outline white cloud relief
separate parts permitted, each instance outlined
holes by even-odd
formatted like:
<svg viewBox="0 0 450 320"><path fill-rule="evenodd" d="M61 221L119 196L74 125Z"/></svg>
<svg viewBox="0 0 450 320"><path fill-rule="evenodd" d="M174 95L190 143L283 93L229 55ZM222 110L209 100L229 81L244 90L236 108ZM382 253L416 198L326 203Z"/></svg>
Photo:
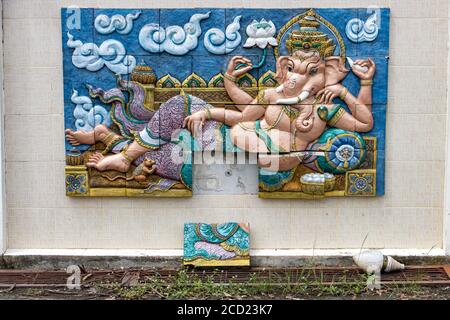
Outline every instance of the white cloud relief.
<svg viewBox="0 0 450 320"><path fill-rule="evenodd" d="M73 113L75 120L75 126L77 130L90 131L94 129L96 125L102 124L108 127L111 125L111 119L108 111L103 107L98 105L94 105L92 101L89 97L85 96L79 96L77 90L73 89L73 92L71 98L72 103L76 105Z"/></svg>
<svg viewBox="0 0 450 320"><path fill-rule="evenodd" d="M352 41L357 43L364 42L372 42L377 38L379 30L379 24L377 12L376 10L365 22L360 19L356 18L349 20L346 26L346 34L348 38Z"/></svg>
<svg viewBox="0 0 450 320"><path fill-rule="evenodd" d="M77 68L84 69L93 72L100 70L105 66L114 73L119 74L127 74L131 72L136 65L136 60L134 56L126 54L126 50L122 43L114 39L105 40L99 47L93 43L84 43L79 40L74 40L74 37L68 32L68 37L67 46L74 49L72 56L72 62Z"/></svg>
<svg viewBox="0 0 450 320"><path fill-rule="evenodd" d="M122 34L128 34L132 30L133 26L133 21L139 17L142 11L136 11L138 12L127 14L125 18L124 15L116 14L111 17L104 14L98 15L95 19L94 26L97 31L102 34L109 34L115 32Z"/></svg>
<svg viewBox="0 0 450 320"><path fill-rule="evenodd" d="M160 52L166 52L173 55L184 55L198 46L198 38L201 34L202 31L200 25L200 21L210 17L210 12L204 14L196 14L192 15L188 23L187 23L182 27L177 25L169 26L165 29L156 23L147 24L140 30L139 37L139 44L147 51L155 53Z"/></svg>
<svg viewBox="0 0 450 320"><path fill-rule="evenodd" d="M226 27L225 33L220 29L216 28L212 28L207 31L204 36L204 45L207 50L212 53L217 55L230 53L236 48L238 47L241 42L241 36L239 32L240 26L240 22L241 16L236 16L233 20L233 22Z"/></svg>

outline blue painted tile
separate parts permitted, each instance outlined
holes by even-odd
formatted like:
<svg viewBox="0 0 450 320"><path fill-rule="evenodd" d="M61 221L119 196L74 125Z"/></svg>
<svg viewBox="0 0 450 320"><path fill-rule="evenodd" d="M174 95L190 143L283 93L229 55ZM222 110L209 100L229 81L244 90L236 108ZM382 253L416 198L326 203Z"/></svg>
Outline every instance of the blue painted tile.
<svg viewBox="0 0 450 320"><path fill-rule="evenodd" d="M383 55L381 56L376 55L373 59L376 65L376 71L374 79L373 90L372 95L373 93L373 104L386 104L388 100L388 80L389 58Z"/></svg>
<svg viewBox="0 0 450 320"><path fill-rule="evenodd" d="M158 79L168 74L169 74L177 79L182 83L192 72L192 63L193 58L190 56L175 56L165 53L160 53L162 54L154 55L144 56L144 60L147 64L153 68L156 74ZM138 56L139 60L143 57L139 57Z"/></svg>
<svg viewBox="0 0 450 320"><path fill-rule="evenodd" d="M366 23L375 14L377 19L375 25L378 30L378 34L373 41L371 35L370 30L366 30L366 32L361 33L360 41L364 39L370 40L372 41L363 41L357 44L357 55L362 56L366 55L389 56L389 48L390 26L390 8L359 8L358 11L358 17L362 22Z"/></svg>
<svg viewBox="0 0 450 320"><path fill-rule="evenodd" d="M386 126L386 105L378 104L372 105L372 112L374 121L374 125L373 129L369 132L362 136L373 136L377 138L377 147L376 145L377 150L385 150L385 140L386 140L385 136Z"/></svg>
<svg viewBox="0 0 450 320"><path fill-rule="evenodd" d="M208 83L211 79L213 77L219 73L225 74L226 73L229 61L234 57L230 55L216 56L210 55L208 56L193 56L193 64L192 71L201 77ZM253 69L248 73L257 81L259 78L259 69ZM257 63L262 57L255 55L248 55L247 57L253 62Z"/></svg>
<svg viewBox="0 0 450 320"><path fill-rule="evenodd" d="M376 174L377 178L376 185L376 195L379 196L383 196L385 193L385 151L384 149L382 150L377 150L377 157Z"/></svg>
<svg viewBox="0 0 450 320"><path fill-rule="evenodd" d="M192 67L192 71L204 79L207 84L214 76L215 76L219 73L225 74L228 61L228 57L223 55L198 55L193 56Z"/></svg>
<svg viewBox="0 0 450 320"><path fill-rule="evenodd" d="M271 51L266 57L264 65L260 68L258 69L259 73L259 79L265 75L266 73L270 71L273 72L273 76L277 73L276 65L277 60L272 53ZM268 85L264 85L262 86L266 86Z"/></svg>
<svg viewBox="0 0 450 320"><path fill-rule="evenodd" d="M74 40L79 40L84 43L92 43L94 35L93 36L94 30L93 25L94 9L82 8L84 9L78 9L62 8L61 11L62 40L63 52L64 56L72 55L74 49L68 47L67 43L69 39L68 34L69 33L72 35Z"/></svg>

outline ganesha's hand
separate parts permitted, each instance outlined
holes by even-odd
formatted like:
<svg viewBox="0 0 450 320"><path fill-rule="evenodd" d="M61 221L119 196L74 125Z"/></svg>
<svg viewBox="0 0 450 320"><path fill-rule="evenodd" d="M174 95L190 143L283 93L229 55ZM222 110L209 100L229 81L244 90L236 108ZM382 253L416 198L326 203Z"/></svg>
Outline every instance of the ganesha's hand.
<svg viewBox="0 0 450 320"><path fill-rule="evenodd" d="M246 73L251 70L253 65L252 66L251 60L242 56L234 56L230 61L227 68L227 74L235 78L236 78Z"/></svg>
<svg viewBox="0 0 450 320"><path fill-rule="evenodd" d="M370 59L364 60L356 60L353 65L352 70L355 75L362 80L372 80L374 76L376 69L376 65L373 60L369 58ZM355 65L359 65L358 66L367 68L368 70L367 72L363 72L357 68L356 69Z"/></svg>
<svg viewBox="0 0 450 320"><path fill-rule="evenodd" d="M317 101L320 103L328 104L332 104L333 99L340 96L344 88L342 84L338 84L326 87L319 91L316 95Z"/></svg>
<svg viewBox="0 0 450 320"><path fill-rule="evenodd" d="M201 131L204 124L206 120L206 113L203 109L191 115L186 117L183 122L183 128L185 128L189 130L194 136L197 136Z"/></svg>

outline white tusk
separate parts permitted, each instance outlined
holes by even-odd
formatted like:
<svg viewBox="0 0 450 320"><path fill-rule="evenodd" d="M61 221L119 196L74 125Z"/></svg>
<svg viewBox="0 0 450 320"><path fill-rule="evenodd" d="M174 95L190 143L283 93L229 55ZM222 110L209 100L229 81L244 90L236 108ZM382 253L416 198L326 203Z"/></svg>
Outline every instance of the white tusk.
<svg viewBox="0 0 450 320"><path fill-rule="evenodd" d="M294 98L278 99L276 102L276 104L290 105L297 104L298 102L298 97L292 97Z"/></svg>
<svg viewBox="0 0 450 320"><path fill-rule="evenodd" d="M303 91L299 96L299 102L301 102L305 100L309 97L310 93L309 91Z"/></svg>
<svg viewBox="0 0 450 320"><path fill-rule="evenodd" d="M354 63L354 61L349 57L347 57L347 60L351 68L356 67L354 68L361 72L365 73L369 70L368 69L367 67L363 67Z"/></svg>
<svg viewBox="0 0 450 320"><path fill-rule="evenodd" d="M304 91L297 97L282 99L278 99L276 102L276 104L280 104L291 105L300 103L305 100L309 97L310 93L309 91Z"/></svg>
<svg viewBox="0 0 450 320"><path fill-rule="evenodd" d="M283 84L279 86L275 89L277 93L281 93L284 89L284 85Z"/></svg>

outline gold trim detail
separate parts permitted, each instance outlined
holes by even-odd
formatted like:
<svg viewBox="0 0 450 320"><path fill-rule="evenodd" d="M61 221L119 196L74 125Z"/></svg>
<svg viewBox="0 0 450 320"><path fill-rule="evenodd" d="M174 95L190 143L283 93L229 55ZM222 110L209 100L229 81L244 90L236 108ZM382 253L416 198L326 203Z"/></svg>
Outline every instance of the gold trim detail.
<svg viewBox="0 0 450 320"><path fill-rule="evenodd" d="M212 77L208 83L208 87L211 88L217 88L224 87L224 75L221 73L219 73ZM221 85L216 85L219 83L221 83Z"/></svg>
<svg viewBox="0 0 450 320"><path fill-rule="evenodd" d="M207 84L205 80L194 72L191 74L183 81L181 86L184 88L203 88L207 87Z"/></svg>
<svg viewBox="0 0 450 320"><path fill-rule="evenodd" d="M344 116L345 112L346 112L344 108L340 108L327 123L327 125L331 126L331 127L335 126L338 121Z"/></svg>
<svg viewBox="0 0 450 320"><path fill-rule="evenodd" d="M276 73L271 70L267 70L263 75L261 75L258 81L258 86L261 87L275 87L278 85L278 81L275 78Z"/></svg>
<svg viewBox="0 0 450 320"><path fill-rule="evenodd" d="M239 87L256 87L258 86L258 82L257 81L251 74L247 73L245 73L237 78L236 81ZM244 85L247 83L249 83L249 85Z"/></svg>
<svg viewBox="0 0 450 320"><path fill-rule="evenodd" d="M371 79L363 79L360 81L360 85L363 86L372 86L373 84L373 80Z"/></svg>
<svg viewBox="0 0 450 320"><path fill-rule="evenodd" d="M183 265L189 265L201 267L216 267L225 266L229 267L234 266L250 266L250 257L246 257L244 258L240 258L225 260L209 260L201 258L197 258L192 260L185 260L183 261Z"/></svg>
<svg viewBox="0 0 450 320"><path fill-rule="evenodd" d="M83 165L79 166L65 166L65 174L66 196L88 196L90 191L89 188L88 174L87 167Z"/></svg>
<svg viewBox="0 0 450 320"><path fill-rule="evenodd" d="M258 194L259 198L274 199L294 199L315 200L325 199L325 194L319 195L311 195L301 192L268 192L260 191Z"/></svg>
<svg viewBox="0 0 450 320"><path fill-rule="evenodd" d="M188 197L192 197L192 191L185 189L161 191L155 191L151 193L145 192L145 189L119 188L91 188L88 196L93 197L134 197L159 198Z"/></svg>
<svg viewBox="0 0 450 320"><path fill-rule="evenodd" d="M225 88L217 87L219 88L208 87L206 88L182 88L187 93L196 96L209 103L209 104L230 105L234 105L234 103L228 95ZM173 97L181 93L180 92L181 88L157 88L155 92L155 103L158 107L172 97ZM271 89L269 88L247 87L242 87L241 89L253 97L257 97L258 89Z"/></svg>
<svg viewBox="0 0 450 320"><path fill-rule="evenodd" d="M128 148L128 146L127 146L120 152L121 154L128 163L130 164L135 160L133 159L126 154L126 152Z"/></svg>
<svg viewBox="0 0 450 320"><path fill-rule="evenodd" d="M240 248L236 245L231 245L227 243L225 241L219 244L219 245L223 248L228 251L235 252L237 256L244 257L249 256L249 250L247 249L242 249Z"/></svg>
<svg viewBox="0 0 450 320"><path fill-rule="evenodd" d="M376 169L368 169L366 170L358 170L350 171L346 173L345 186L345 192L346 196L376 196Z"/></svg>
<svg viewBox="0 0 450 320"><path fill-rule="evenodd" d="M161 191L157 190L152 192L152 193L145 192L145 189L135 189L127 188L126 191L126 196L129 197L145 197L152 198L150 197L167 198L176 198L178 197L183 198L188 197L192 197L193 194L191 190L186 189L182 189L176 190L174 189L165 191Z"/></svg>
<svg viewBox="0 0 450 320"><path fill-rule="evenodd" d="M205 108L206 118L207 120L211 120L212 119L212 115L210 110L209 108Z"/></svg>
<svg viewBox="0 0 450 320"><path fill-rule="evenodd" d="M167 74L157 81L156 86L158 88L180 88L181 86L181 82L177 79L169 74Z"/></svg>
<svg viewBox="0 0 450 320"><path fill-rule="evenodd" d="M367 149L367 141L373 141L372 146L373 144L373 149L371 150L373 153L372 162L372 166L373 167L369 168L375 170L377 166L377 137L373 136L363 136L363 138L366 142L366 151ZM366 160L367 162L367 157Z"/></svg>
<svg viewBox="0 0 450 320"><path fill-rule="evenodd" d="M257 102L258 104L262 104L264 105L268 104L268 102L265 97L265 90L260 90L258 93L257 97L256 100L257 98Z"/></svg>
<svg viewBox="0 0 450 320"><path fill-rule="evenodd" d="M339 96L340 99L344 101L349 91L346 87L343 87L343 88Z"/></svg>
<svg viewBox="0 0 450 320"><path fill-rule="evenodd" d="M227 80L231 80L230 81L235 83L236 82L236 78L232 76L226 72L224 75L224 78L229 79Z"/></svg>
<svg viewBox="0 0 450 320"><path fill-rule="evenodd" d="M148 84L144 85L138 84L142 86L145 91L145 94L144 107L149 110L153 112L156 112L154 100L155 89L155 85L153 84Z"/></svg>

